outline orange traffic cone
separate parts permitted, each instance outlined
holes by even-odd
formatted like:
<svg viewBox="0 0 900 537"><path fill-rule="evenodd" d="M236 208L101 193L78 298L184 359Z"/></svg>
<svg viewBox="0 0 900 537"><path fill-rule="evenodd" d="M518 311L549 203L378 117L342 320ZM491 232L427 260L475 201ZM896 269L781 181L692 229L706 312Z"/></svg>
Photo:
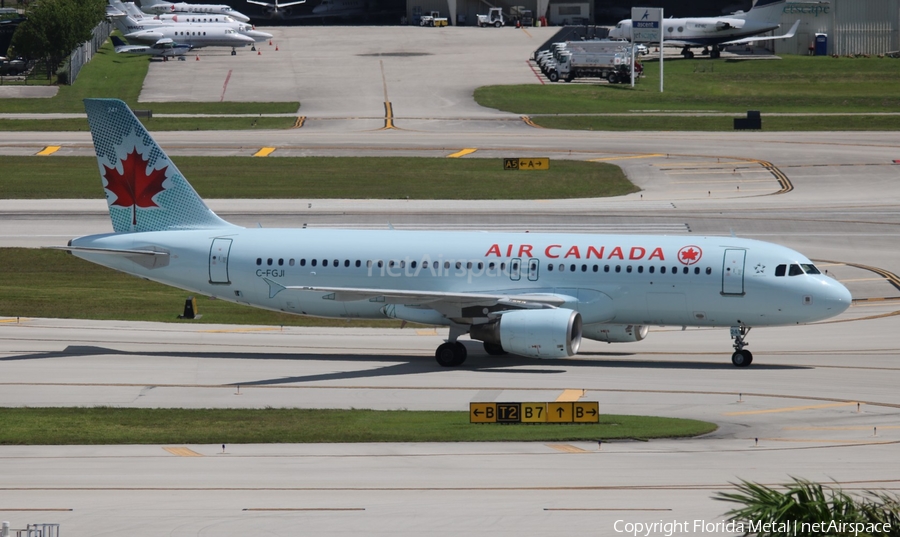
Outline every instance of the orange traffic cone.
<svg viewBox="0 0 900 537"><path fill-rule="evenodd" d="M199 55L196 55L196 56L195 60L198 61L200 60Z"/></svg>
<svg viewBox="0 0 900 537"><path fill-rule="evenodd" d="M279 50L278 45L274 46L276 47L275 50L278 51Z"/></svg>
<svg viewBox="0 0 900 537"><path fill-rule="evenodd" d="M273 42L272 44L272 40L269 41L269 46L272 46Z"/></svg>
<svg viewBox="0 0 900 537"><path fill-rule="evenodd" d="M258 55L261 55L261 50L258 50Z"/></svg>

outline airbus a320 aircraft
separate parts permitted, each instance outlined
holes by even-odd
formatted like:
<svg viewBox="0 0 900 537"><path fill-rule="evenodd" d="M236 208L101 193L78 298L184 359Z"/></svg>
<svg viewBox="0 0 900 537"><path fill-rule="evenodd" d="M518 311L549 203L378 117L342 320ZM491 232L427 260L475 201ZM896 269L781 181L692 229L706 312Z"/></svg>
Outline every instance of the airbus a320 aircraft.
<svg viewBox="0 0 900 537"><path fill-rule="evenodd" d="M647 324L731 328L734 343L733 364L746 367L753 360L744 340L750 327L803 324L839 315L851 304L851 295L841 283L820 273L811 261L796 251L775 244L731 237L708 237L419 231L240 228L221 219L210 210L125 104L117 99L87 99L85 104L114 232L75 238L64 248L80 258L153 281L247 305L302 315L343 318L396 319L450 327L448 341L437 348L435 356L441 366L458 366L466 360L467 348L457 339L464 334L481 341L489 354L511 353L538 358L561 358L577 354L583 337L608 342L639 341L647 335Z"/></svg>
<svg viewBox="0 0 900 537"><path fill-rule="evenodd" d="M777 29L780 25L781 17L786 0L754 0L752 7L747 13L740 11L729 16L692 18L671 18L663 20L663 41L665 46L675 46L682 47L682 55L686 58L694 58L691 47L704 47L704 53L709 52L711 58L719 58L722 49L727 46L753 42L792 38L799 25L799 19L786 34L778 36L758 37L763 33ZM626 19L619 22L608 34L611 39L631 39L632 31L632 19Z"/></svg>

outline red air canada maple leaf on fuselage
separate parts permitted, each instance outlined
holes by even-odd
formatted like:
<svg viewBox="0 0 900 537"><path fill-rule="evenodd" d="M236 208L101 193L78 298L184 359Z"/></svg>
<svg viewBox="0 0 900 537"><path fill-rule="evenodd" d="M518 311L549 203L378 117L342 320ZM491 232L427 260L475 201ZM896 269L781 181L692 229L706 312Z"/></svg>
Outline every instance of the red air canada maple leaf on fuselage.
<svg viewBox="0 0 900 537"><path fill-rule="evenodd" d="M107 183L105 188L115 195L116 199L111 205L122 207L131 207L133 211L133 225L137 226L136 219L136 207L149 208L158 207L153 197L165 190L162 185L166 178L166 167L146 173L148 160L144 160L143 156L134 148L121 163L124 172L120 173L115 167L111 168L104 165L105 170L103 175Z"/></svg>

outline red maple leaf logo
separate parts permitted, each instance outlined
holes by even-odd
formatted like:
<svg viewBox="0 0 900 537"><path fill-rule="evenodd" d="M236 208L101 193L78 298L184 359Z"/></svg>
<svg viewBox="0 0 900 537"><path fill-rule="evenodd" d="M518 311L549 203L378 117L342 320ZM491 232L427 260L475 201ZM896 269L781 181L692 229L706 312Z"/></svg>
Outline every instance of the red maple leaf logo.
<svg viewBox="0 0 900 537"><path fill-rule="evenodd" d="M700 259L702 255L702 250L696 246L687 246L680 249L678 253L678 258L680 262L686 265L691 265L697 263Z"/></svg>
<svg viewBox="0 0 900 537"><path fill-rule="evenodd" d="M107 182L106 189L116 195L116 199L111 205L123 207L131 207L133 211L133 225L136 225L136 207L147 208L158 207L153 197L165 190L162 185L166 178L165 172L168 166L158 170L153 170L148 176L146 172L148 160L144 160L135 147L121 162L123 170L121 175L115 167L111 168L104 165L105 170L103 175Z"/></svg>

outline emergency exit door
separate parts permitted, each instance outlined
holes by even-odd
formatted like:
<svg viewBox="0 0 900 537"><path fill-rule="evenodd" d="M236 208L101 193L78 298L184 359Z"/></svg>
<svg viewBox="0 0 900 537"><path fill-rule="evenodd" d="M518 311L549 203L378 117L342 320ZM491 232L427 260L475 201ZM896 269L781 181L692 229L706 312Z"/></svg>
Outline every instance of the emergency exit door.
<svg viewBox="0 0 900 537"><path fill-rule="evenodd" d="M744 268L746 251L741 249L725 249L722 278L722 295L744 295Z"/></svg>
<svg viewBox="0 0 900 537"><path fill-rule="evenodd" d="M222 238L215 238L212 243L209 255L209 283L214 284L230 284L228 269L228 260L232 243L232 239Z"/></svg>

